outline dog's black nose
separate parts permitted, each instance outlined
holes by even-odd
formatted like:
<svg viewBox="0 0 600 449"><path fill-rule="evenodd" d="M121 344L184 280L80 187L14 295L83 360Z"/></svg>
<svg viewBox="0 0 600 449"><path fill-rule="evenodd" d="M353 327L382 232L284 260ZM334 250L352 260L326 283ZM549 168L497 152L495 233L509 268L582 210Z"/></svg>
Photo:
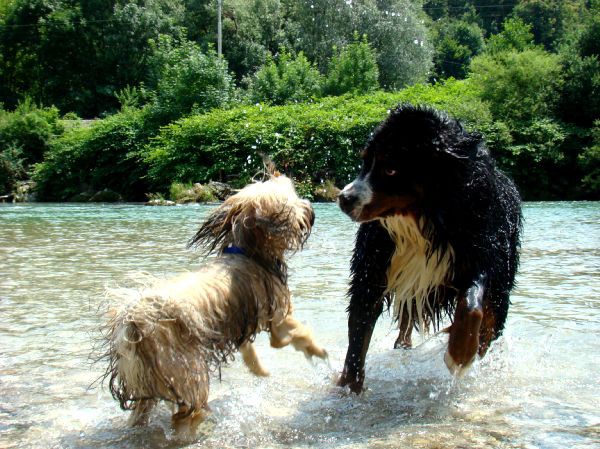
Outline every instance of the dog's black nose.
<svg viewBox="0 0 600 449"><path fill-rule="evenodd" d="M338 203L341 209L346 213L348 213L353 210L359 197L352 192L347 190L343 190L338 197Z"/></svg>

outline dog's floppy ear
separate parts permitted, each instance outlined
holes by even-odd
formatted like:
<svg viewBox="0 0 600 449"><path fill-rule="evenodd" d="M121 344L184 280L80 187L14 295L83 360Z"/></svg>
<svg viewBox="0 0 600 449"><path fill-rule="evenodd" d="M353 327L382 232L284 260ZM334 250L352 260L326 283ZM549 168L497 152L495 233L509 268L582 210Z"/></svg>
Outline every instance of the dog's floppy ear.
<svg viewBox="0 0 600 449"><path fill-rule="evenodd" d="M279 223L271 217L263 216L258 209L245 199L234 196L227 200L204 221L200 228L189 242L188 247L203 248L207 254L223 251L227 247L231 245L243 247L250 255L263 246L268 238L269 232L273 235L278 235L271 229Z"/></svg>
<svg viewBox="0 0 600 449"><path fill-rule="evenodd" d="M461 159L474 159L483 143L483 137L480 133L474 132L471 133L465 130L460 122L455 122L455 132L450 131L448 137L455 137L450 139L446 139L447 144L441 146L440 150L454 158Z"/></svg>
<svg viewBox="0 0 600 449"><path fill-rule="evenodd" d="M223 248L230 243L230 236L232 229L235 216L239 214L234 205L225 202L204 221L200 228L188 243L188 248L194 247L199 248L203 248L207 253L211 253L219 248Z"/></svg>

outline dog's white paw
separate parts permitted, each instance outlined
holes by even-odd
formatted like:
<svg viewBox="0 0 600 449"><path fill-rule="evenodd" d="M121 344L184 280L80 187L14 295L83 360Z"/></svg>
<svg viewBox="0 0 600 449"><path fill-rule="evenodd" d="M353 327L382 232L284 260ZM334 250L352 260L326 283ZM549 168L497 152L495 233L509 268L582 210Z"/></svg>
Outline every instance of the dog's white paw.
<svg viewBox="0 0 600 449"><path fill-rule="evenodd" d="M463 376L469 369L474 359L473 359L467 363L462 363L464 364L457 363L451 355L447 349L444 356L444 361L448 369L452 375L459 378Z"/></svg>

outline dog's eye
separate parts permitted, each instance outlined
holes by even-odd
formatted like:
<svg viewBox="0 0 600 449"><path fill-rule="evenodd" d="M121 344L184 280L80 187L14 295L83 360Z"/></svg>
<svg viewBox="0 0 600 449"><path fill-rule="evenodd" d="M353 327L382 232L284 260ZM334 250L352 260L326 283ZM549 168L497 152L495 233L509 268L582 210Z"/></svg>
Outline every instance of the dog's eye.
<svg viewBox="0 0 600 449"><path fill-rule="evenodd" d="M397 170L390 168L388 168L384 170L385 175L389 176L393 176L397 174Z"/></svg>

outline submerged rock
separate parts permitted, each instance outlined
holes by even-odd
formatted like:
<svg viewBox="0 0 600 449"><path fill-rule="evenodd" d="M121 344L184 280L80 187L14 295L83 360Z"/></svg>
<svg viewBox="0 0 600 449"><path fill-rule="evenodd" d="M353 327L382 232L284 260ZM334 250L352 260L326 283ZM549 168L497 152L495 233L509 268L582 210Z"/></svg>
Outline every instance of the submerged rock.
<svg viewBox="0 0 600 449"><path fill-rule="evenodd" d="M173 201L167 200L163 198L153 198L146 202L145 205L150 206L175 206L178 204Z"/></svg>
<svg viewBox="0 0 600 449"><path fill-rule="evenodd" d="M227 199L230 196L235 193L235 190L229 185L225 183L214 181L210 181L208 184L208 188L212 191L214 195L218 200L223 201Z"/></svg>
<svg viewBox="0 0 600 449"><path fill-rule="evenodd" d="M118 193L109 189L105 189L95 193L89 200L91 202L122 202L123 200L122 196Z"/></svg>
<svg viewBox="0 0 600 449"><path fill-rule="evenodd" d="M69 202L89 202L92 197L95 194L92 192L81 192L68 199Z"/></svg>
<svg viewBox="0 0 600 449"><path fill-rule="evenodd" d="M30 202L34 202L37 200L37 196L35 192L35 182L29 180L24 181L18 181L16 184L13 192L0 196L0 202L11 202L15 203Z"/></svg>

